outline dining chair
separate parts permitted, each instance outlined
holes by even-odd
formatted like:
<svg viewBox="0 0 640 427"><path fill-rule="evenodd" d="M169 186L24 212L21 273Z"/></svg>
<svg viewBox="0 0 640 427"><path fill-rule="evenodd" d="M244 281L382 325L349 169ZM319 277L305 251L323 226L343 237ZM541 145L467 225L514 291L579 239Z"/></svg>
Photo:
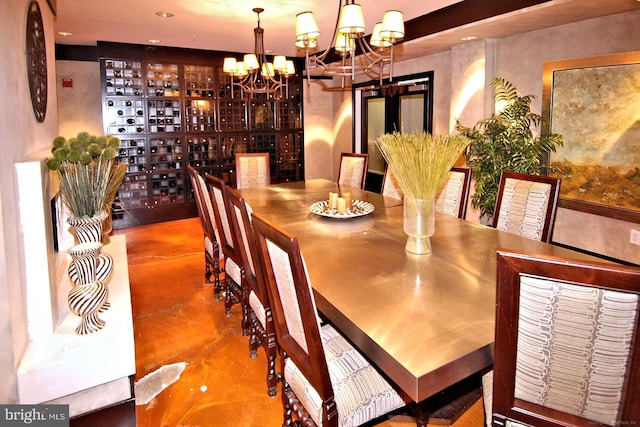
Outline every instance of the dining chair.
<svg viewBox="0 0 640 427"><path fill-rule="evenodd" d="M269 153L235 153L236 177L236 188L240 189L268 185L270 184L270 164Z"/></svg>
<svg viewBox="0 0 640 427"><path fill-rule="evenodd" d="M561 183L561 179L557 178L503 171L501 177L494 210L493 227L502 230L544 242L551 242Z"/></svg>
<svg viewBox="0 0 640 427"><path fill-rule="evenodd" d="M404 196L395 176L389 167L387 166L383 177L383 181L382 188L381 192L382 196L402 200Z"/></svg>
<svg viewBox="0 0 640 427"><path fill-rule="evenodd" d="M196 203L199 218L202 226L204 241L205 269L205 283L211 283L211 276L214 275L214 297L219 300L221 291L220 276L220 253L217 234L218 232L215 221L211 200L207 186L203 178L193 166L188 165L187 168Z"/></svg>
<svg viewBox="0 0 640 427"><path fill-rule="evenodd" d="M206 173L205 179L209 192L212 205L219 238L219 245L224 256L225 290L225 313L230 316L232 306L241 302L242 292L241 288L243 272L242 263L240 259L235 238L227 214L224 200L224 196L226 184L223 180L210 174ZM248 335L249 331L243 328L243 334Z"/></svg>
<svg viewBox="0 0 640 427"><path fill-rule="evenodd" d="M238 191L225 186L227 214L236 237L235 241L239 243L237 248L241 256L244 273L242 285L243 329L250 329L249 347L251 359L256 357L258 347L262 345L267 357L267 387L269 396L276 396L278 379L275 368L277 345L271 309L265 286L255 240L251 219L252 210Z"/></svg>
<svg viewBox="0 0 640 427"><path fill-rule="evenodd" d="M493 378L485 374L484 383L492 387L492 393L485 393L487 412L494 426L606 426L639 425L640 418L640 268L507 251L498 251L495 337Z"/></svg>
<svg viewBox="0 0 640 427"><path fill-rule="evenodd" d="M329 324L321 326L311 286L297 238L272 224L260 215L253 213L253 224L257 245L275 324L277 341L281 352L282 398L284 409L284 425L292 425L292 411L296 413L298 421L304 426L358 426L405 405L404 401L392 387L340 333Z"/></svg>
<svg viewBox="0 0 640 427"><path fill-rule="evenodd" d="M436 212L445 214L463 219L465 218L468 199L471 180L471 169L467 167L454 167L450 170L446 181L438 194L436 201Z"/></svg>
<svg viewBox="0 0 640 427"><path fill-rule="evenodd" d="M337 181L339 185L364 189L365 185L368 161L368 154L352 153L341 153L340 167Z"/></svg>

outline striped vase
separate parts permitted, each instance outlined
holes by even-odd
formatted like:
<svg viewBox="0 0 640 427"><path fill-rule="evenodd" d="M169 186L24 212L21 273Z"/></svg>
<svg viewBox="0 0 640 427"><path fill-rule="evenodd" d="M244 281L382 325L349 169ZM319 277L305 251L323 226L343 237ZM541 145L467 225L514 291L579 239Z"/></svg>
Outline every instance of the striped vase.
<svg viewBox="0 0 640 427"><path fill-rule="evenodd" d="M96 242L101 242L103 224L108 215L106 211L100 211L90 218L86 218L71 216L67 217L67 222L73 229L77 243Z"/></svg>
<svg viewBox="0 0 640 427"><path fill-rule="evenodd" d="M103 281L97 279L98 259L102 245L100 242L86 242L71 247L68 251L72 258L75 269L76 279L75 284L70 291L68 295L68 302L70 310L75 314L81 317L81 321L75 331L78 335L83 335L98 331L105 326L105 322L97 316L108 300L108 290Z"/></svg>

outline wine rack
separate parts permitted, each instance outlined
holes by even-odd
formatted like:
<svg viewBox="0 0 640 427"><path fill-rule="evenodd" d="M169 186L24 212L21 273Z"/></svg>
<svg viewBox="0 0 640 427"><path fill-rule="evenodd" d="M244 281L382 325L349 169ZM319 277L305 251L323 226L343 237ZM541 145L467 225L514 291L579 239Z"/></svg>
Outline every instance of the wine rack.
<svg viewBox="0 0 640 427"><path fill-rule="evenodd" d="M229 77L221 71L223 58L228 53L196 51L173 48L149 48L136 45L100 42L99 49L103 102L103 122L105 133L116 135L123 141L118 153L120 160L127 164L127 173L113 206L113 227L119 228L193 216L197 214L186 167L192 165L203 174L209 173L220 177L235 186L235 154L243 152L268 152L270 156L272 182L283 182L304 179L302 115L302 79L298 76L291 78L284 95L256 94L251 97L243 96L237 87L231 87Z"/></svg>

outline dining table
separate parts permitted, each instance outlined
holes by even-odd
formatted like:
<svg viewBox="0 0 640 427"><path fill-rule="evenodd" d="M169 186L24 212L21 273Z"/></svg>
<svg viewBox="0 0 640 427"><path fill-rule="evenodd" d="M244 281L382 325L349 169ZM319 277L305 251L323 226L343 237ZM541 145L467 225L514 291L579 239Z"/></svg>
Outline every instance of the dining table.
<svg viewBox="0 0 640 427"><path fill-rule="evenodd" d="M436 213L435 232L431 238L432 253L417 256L404 250L407 238L403 228L403 204L401 200L386 198L377 193L356 188L340 187L334 182L323 178L239 190L250 208L272 223L296 236L307 268L317 307L321 314L346 336L411 402L421 402L464 379L492 366L493 361L496 279L496 252L501 249L581 259L594 258L569 249L523 237L452 216ZM353 200L370 204L368 213L357 215L324 215L311 209L312 205L329 200L329 192L342 194L350 193Z"/></svg>

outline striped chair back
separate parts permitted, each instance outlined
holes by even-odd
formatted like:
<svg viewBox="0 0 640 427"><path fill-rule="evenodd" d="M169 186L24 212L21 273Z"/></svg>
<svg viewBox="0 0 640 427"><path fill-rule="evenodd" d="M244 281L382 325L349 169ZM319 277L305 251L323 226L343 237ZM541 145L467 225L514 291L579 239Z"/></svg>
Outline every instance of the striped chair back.
<svg viewBox="0 0 640 427"><path fill-rule="evenodd" d="M435 207L437 212L463 219L465 216L471 178L471 169L463 167L452 167L448 174L447 180L438 194Z"/></svg>
<svg viewBox="0 0 640 427"><path fill-rule="evenodd" d="M338 178L338 185L341 185L349 187L354 187L364 189L368 164L368 154L348 153L342 153Z"/></svg>
<svg viewBox="0 0 640 427"><path fill-rule="evenodd" d="M497 266L496 333L491 413L494 425L524 424L535 426L590 426L597 425L616 426L640 422L640 295L640 268L512 252L499 251Z"/></svg>
<svg viewBox="0 0 640 427"><path fill-rule="evenodd" d="M235 155L236 167L236 188L238 189L262 186L270 184L270 166L269 153L238 153Z"/></svg>
<svg viewBox="0 0 640 427"><path fill-rule="evenodd" d="M537 240L547 242L551 242L561 182L560 178L556 178L503 171L501 177L494 213L493 227L502 230Z"/></svg>

